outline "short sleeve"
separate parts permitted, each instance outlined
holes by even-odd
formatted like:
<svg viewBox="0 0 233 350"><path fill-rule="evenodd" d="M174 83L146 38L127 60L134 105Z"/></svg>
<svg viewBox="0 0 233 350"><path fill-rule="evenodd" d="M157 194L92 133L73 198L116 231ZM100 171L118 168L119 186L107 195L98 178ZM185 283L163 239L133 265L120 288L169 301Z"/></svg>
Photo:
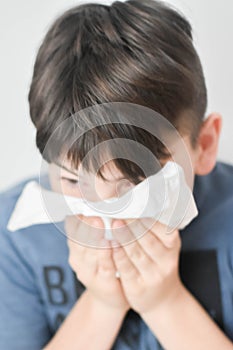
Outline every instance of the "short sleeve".
<svg viewBox="0 0 233 350"><path fill-rule="evenodd" d="M15 245L8 231L0 227L0 349L9 350L38 350L43 348L49 341L51 337L51 333L49 327L43 305L36 283L36 279L34 275L33 270L24 259Z"/></svg>

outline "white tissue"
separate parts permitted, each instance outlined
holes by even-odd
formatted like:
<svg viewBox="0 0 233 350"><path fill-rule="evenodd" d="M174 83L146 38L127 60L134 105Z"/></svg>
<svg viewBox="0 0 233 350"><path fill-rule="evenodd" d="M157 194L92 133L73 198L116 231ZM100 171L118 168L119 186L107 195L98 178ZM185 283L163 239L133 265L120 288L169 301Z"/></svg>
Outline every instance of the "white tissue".
<svg viewBox="0 0 233 350"><path fill-rule="evenodd" d="M42 187L35 181L28 182L18 200L8 223L7 229L13 231L27 227L36 224L42 224L63 221L67 215L82 214L86 216L100 216L105 224L105 239L112 239L111 226L111 218L136 218L143 217L152 218L172 228L184 229L198 213L192 192L186 182L183 170L177 163L169 161L158 173L149 177L134 187L121 197L99 202L88 202L84 199L65 195L47 190Z"/></svg>

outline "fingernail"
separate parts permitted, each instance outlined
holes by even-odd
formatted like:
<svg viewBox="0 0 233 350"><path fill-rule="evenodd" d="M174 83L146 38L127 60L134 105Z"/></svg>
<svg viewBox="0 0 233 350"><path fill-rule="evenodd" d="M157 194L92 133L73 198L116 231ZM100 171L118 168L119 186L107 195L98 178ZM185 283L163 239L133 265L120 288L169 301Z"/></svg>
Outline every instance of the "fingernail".
<svg viewBox="0 0 233 350"><path fill-rule="evenodd" d="M113 220L112 227L115 228L119 228L125 226L125 224L123 220Z"/></svg>

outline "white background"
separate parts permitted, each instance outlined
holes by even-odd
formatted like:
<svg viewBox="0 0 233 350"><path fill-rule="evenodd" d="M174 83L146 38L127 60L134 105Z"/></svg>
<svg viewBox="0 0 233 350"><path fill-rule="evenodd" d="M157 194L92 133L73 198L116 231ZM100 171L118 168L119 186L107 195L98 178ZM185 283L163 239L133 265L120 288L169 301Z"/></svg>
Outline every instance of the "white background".
<svg viewBox="0 0 233 350"><path fill-rule="evenodd" d="M27 98L36 53L42 39L53 20L65 10L80 3L79 1L63 0L14 0L0 1L0 36L1 50L0 83L1 108L0 149L1 162L0 169L0 190L7 187L20 180L39 171L40 163L40 157L35 145L35 131L30 119ZM175 6L188 17L193 27L195 45L202 61L207 84L209 100L207 114L213 111L221 112L224 122L218 159L233 163L233 116L231 106L233 98L233 23L232 19L233 13L233 0L216 1L218 0L170 0L169 3ZM103 3L110 3L107 1L99 1Z"/></svg>

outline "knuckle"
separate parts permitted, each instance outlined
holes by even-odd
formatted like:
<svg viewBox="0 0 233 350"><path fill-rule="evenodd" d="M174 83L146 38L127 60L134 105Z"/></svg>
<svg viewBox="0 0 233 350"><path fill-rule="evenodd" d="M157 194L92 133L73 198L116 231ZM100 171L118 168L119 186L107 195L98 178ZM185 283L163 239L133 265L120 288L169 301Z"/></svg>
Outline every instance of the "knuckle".
<svg viewBox="0 0 233 350"><path fill-rule="evenodd" d="M105 264L101 264L100 266L99 264L99 269L98 269L101 274L108 275L113 275L113 269L109 266Z"/></svg>
<svg viewBox="0 0 233 350"><path fill-rule="evenodd" d="M142 256L142 255L140 251L141 250L135 249L133 249L128 253L130 258L133 260L140 260Z"/></svg>
<svg viewBox="0 0 233 350"><path fill-rule="evenodd" d="M155 244L155 237L152 235L148 235L147 233L146 237L146 241L147 245L153 247Z"/></svg>

